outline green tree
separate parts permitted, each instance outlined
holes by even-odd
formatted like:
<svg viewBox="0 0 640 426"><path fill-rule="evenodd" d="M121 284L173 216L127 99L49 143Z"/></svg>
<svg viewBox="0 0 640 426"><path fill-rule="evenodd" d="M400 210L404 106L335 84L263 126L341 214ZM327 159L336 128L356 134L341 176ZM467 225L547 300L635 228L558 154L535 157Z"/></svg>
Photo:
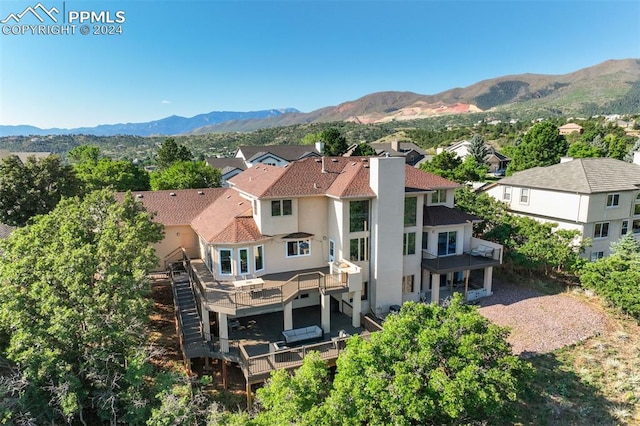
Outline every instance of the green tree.
<svg viewBox="0 0 640 426"><path fill-rule="evenodd" d="M520 144L517 146L507 169L507 175L511 175L515 172L535 167L542 167L555 164L559 162L561 157L567 152L567 144L565 138L559 134L558 129L554 123L546 121L534 125L527 133L523 135Z"/></svg>
<svg viewBox="0 0 640 426"><path fill-rule="evenodd" d="M420 165L420 169L452 180L456 178L456 169L462 164L462 160L453 152L444 151L432 157L431 161L425 162Z"/></svg>
<svg viewBox="0 0 640 426"><path fill-rule="evenodd" d="M71 167L62 164L59 157L51 156L38 160L32 156L24 163L16 156L9 156L0 162L0 222L12 226L23 226L34 216L47 213L53 209L63 197L75 196L80 190L80 184Z"/></svg>
<svg viewBox="0 0 640 426"><path fill-rule="evenodd" d="M168 168L152 172L150 180L152 190L180 189L199 188L205 188L220 187L221 175L220 170L210 167L204 162L180 161L172 164Z"/></svg>
<svg viewBox="0 0 640 426"><path fill-rule="evenodd" d="M570 145L566 154L570 157L579 158L590 158L603 157L604 153L599 147L580 141L578 141Z"/></svg>
<svg viewBox="0 0 640 426"><path fill-rule="evenodd" d="M476 182L484 180L489 167L483 163L478 163L473 156L469 156L454 170L454 180L459 183Z"/></svg>
<svg viewBox="0 0 640 426"><path fill-rule="evenodd" d="M512 355L510 345L506 342L507 330L492 324L478 313L475 307L463 304L458 294L447 307L429 304L404 303L400 314L387 317L383 331L371 335L370 340L355 336L348 341L347 348L337 361L337 371L330 394L322 406L326 424L461 424L490 421L505 414L509 401L515 401L524 388L532 369L529 364Z"/></svg>
<svg viewBox="0 0 640 426"><path fill-rule="evenodd" d="M342 156L348 150L349 146L346 139L338 129L332 127L328 129L321 132L321 140L324 144L324 156Z"/></svg>
<svg viewBox="0 0 640 426"><path fill-rule="evenodd" d="M10 337L5 355L18 366L24 387L17 397L23 412L30 412L38 424L96 424L101 422L139 424L147 418L149 409L148 380L152 371L148 361L149 353L144 347L150 304L147 271L158 262L151 244L162 239L162 229L130 194L120 203L115 201L111 191L105 190L87 195L83 200L76 198L63 199L49 214L39 216L28 226L19 229L0 242L0 329Z"/></svg>
<svg viewBox="0 0 640 426"><path fill-rule="evenodd" d="M173 163L185 161L191 161L193 156L192 154L186 146L177 144L174 138L167 138L158 150L156 157L156 163L159 168L162 169L170 167Z"/></svg>
<svg viewBox="0 0 640 426"><path fill-rule="evenodd" d="M478 134L474 134L470 141L469 151L469 155L474 158L478 165L482 165L485 163L485 159L488 153L488 149L482 136Z"/></svg>
<svg viewBox="0 0 640 426"><path fill-rule="evenodd" d="M373 148L368 144L364 142L359 144L358 144L354 150L351 155L354 156L376 156L377 154L374 148Z"/></svg>
<svg viewBox="0 0 640 426"><path fill-rule="evenodd" d="M316 132L314 133L309 133L304 136L301 140L301 144L306 145L310 145L314 144L318 142L322 142L322 132Z"/></svg>
<svg viewBox="0 0 640 426"><path fill-rule="evenodd" d="M70 151L68 156L73 165L74 170L79 180L83 182L85 191L89 192L109 187L116 191L135 191L150 190L150 185L149 174L142 168L126 160L112 160L111 158L101 156L99 148L87 145L83 145L77 147Z"/></svg>
<svg viewBox="0 0 640 426"><path fill-rule="evenodd" d="M621 160L624 160L626 154L628 150L627 142L626 142L625 138L621 138L614 135L607 135L604 139L607 149L607 154L609 157Z"/></svg>
<svg viewBox="0 0 640 426"><path fill-rule="evenodd" d="M95 164L101 156L100 148L96 146L90 145L79 145L68 152L67 156L69 160L72 164L87 163L91 163Z"/></svg>
<svg viewBox="0 0 640 426"><path fill-rule="evenodd" d="M278 370L274 372L265 386L257 391L256 398L262 410L254 420L255 424L268 426L273 425L304 423L318 416L319 407L327 396L330 388L329 374L326 363L322 360L317 352L310 352L305 358L302 367L292 374L285 370Z"/></svg>

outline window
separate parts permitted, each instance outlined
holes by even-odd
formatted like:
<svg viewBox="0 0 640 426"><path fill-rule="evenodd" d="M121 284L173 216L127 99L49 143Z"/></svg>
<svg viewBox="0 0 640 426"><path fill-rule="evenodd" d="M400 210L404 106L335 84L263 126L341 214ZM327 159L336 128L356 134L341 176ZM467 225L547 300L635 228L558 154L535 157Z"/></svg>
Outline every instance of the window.
<svg viewBox="0 0 640 426"><path fill-rule="evenodd" d="M242 248L238 250L239 272L239 274L248 274L249 272L249 252L247 248Z"/></svg>
<svg viewBox="0 0 640 426"><path fill-rule="evenodd" d="M254 270L256 271L260 271L264 269L264 247L265 246L261 245L259 246L255 246L253 250L254 252Z"/></svg>
<svg viewBox="0 0 640 426"><path fill-rule="evenodd" d="M608 237L609 226L609 222L603 222L601 223L596 223L595 225L594 234L594 238L604 238Z"/></svg>
<svg viewBox="0 0 640 426"><path fill-rule="evenodd" d="M350 220L349 231L354 232L367 231L368 226L369 214L369 200L361 200L359 201L352 201L349 203L350 215Z"/></svg>
<svg viewBox="0 0 640 426"><path fill-rule="evenodd" d="M505 186L503 190L503 200L506 201L510 201L511 199L512 187L510 186Z"/></svg>
<svg viewBox="0 0 640 426"><path fill-rule="evenodd" d="M619 199L620 195L618 194L608 194L607 197L607 207L615 207L619 206Z"/></svg>
<svg viewBox="0 0 640 426"><path fill-rule="evenodd" d="M427 232L422 232L422 248L423 250L427 250L428 249L428 245L429 233Z"/></svg>
<svg viewBox="0 0 640 426"><path fill-rule="evenodd" d="M594 262L604 257L604 253L603 251L600 251L596 252L592 252L590 261Z"/></svg>
<svg viewBox="0 0 640 426"><path fill-rule="evenodd" d="M405 294L414 292L414 275L410 275L406 276L403 276L402 281L402 285L403 293Z"/></svg>
<svg viewBox="0 0 640 426"><path fill-rule="evenodd" d="M634 234L640 233L640 220L634 220L632 224L632 230Z"/></svg>
<svg viewBox="0 0 640 426"><path fill-rule="evenodd" d="M447 190L445 189L440 189L431 194L431 203L434 204L439 204L446 203L447 195Z"/></svg>
<svg viewBox="0 0 640 426"><path fill-rule="evenodd" d="M440 232L438 235L438 256L452 255L456 253L457 231L450 231L448 232Z"/></svg>
<svg viewBox="0 0 640 426"><path fill-rule="evenodd" d="M305 256L310 255L310 240L298 240L294 241L287 241L286 246L286 256L289 257Z"/></svg>
<svg viewBox="0 0 640 426"><path fill-rule="evenodd" d="M640 215L640 204L635 204L634 209L634 215Z"/></svg>
<svg viewBox="0 0 640 426"><path fill-rule="evenodd" d="M364 281L362 284L362 287L361 300L367 300L368 298L368 291L369 285L368 281Z"/></svg>
<svg viewBox="0 0 640 426"><path fill-rule="evenodd" d="M624 220L622 221L621 230L621 235L626 235L629 231L629 222L628 220Z"/></svg>
<svg viewBox="0 0 640 426"><path fill-rule="evenodd" d="M289 199L285 200L273 200L271 203L271 210L272 216L285 216L292 215L292 200Z"/></svg>
<svg viewBox="0 0 640 426"><path fill-rule="evenodd" d="M521 190L520 199L520 203L523 204L528 204L529 202L529 189L527 188L522 188Z"/></svg>
<svg viewBox="0 0 640 426"><path fill-rule="evenodd" d="M220 274L225 275L232 275L232 249L219 249L219 262Z"/></svg>
<svg viewBox="0 0 640 426"><path fill-rule="evenodd" d="M332 262L335 260L335 243L333 240L329 240L329 261Z"/></svg>
<svg viewBox="0 0 640 426"><path fill-rule="evenodd" d="M409 233L404 233L403 248L403 255L411 255L415 254L415 244L416 234L415 232L411 232Z"/></svg>
<svg viewBox="0 0 640 426"><path fill-rule="evenodd" d="M350 239L350 261L368 261L368 237L361 237L363 238Z"/></svg>
<svg viewBox="0 0 640 426"><path fill-rule="evenodd" d="M405 198L404 205L404 227L411 226L415 226L416 224L417 197L411 197Z"/></svg>

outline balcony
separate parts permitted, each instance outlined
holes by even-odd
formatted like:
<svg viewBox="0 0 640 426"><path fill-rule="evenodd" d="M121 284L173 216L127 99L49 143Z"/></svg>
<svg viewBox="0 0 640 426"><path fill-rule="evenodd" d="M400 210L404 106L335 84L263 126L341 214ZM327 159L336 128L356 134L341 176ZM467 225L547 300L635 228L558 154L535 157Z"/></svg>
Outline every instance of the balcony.
<svg viewBox="0 0 640 426"><path fill-rule="evenodd" d="M471 238L470 245L471 249L461 254L453 255L439 256L426 250L422 250L422 268L436 274L441 274L469 270L483 269L487 267L499 266L502 263L503 247L498 244L476 238ZM483 247L487 247L491 249L486 251L482 249Z"/></svg>

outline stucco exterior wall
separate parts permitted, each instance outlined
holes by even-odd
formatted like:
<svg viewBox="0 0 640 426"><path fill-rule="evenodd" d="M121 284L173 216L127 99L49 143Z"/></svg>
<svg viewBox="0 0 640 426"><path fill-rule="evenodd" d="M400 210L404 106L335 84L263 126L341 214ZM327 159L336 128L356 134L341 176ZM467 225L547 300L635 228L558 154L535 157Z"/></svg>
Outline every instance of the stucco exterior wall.
<svg viewBox="0 0 640 426"><path fill-rule="evenodd" d="M154 269L154 271L158 271L165 270L165 261L167 256L181 247L185 248L190 256L197 257L199 252L198 249L198 236L189 225L182 225L178 226L166 226L164 239L158 243L154 244L153 247L156 251L156 255L159 260L157 265ZM172 259L176 256L172 255L170 260L177 260L181 258L181 254L177 254L178 258Z"/></svg>

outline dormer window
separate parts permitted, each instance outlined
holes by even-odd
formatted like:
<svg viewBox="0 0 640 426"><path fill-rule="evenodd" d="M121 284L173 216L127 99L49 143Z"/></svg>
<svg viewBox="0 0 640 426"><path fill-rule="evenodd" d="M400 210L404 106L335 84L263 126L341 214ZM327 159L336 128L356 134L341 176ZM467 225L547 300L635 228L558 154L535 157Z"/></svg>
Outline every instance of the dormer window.
<svg viewBox="0 0 640 426"><path fill-rule="evenodd" d="M271 201L271 210L272 216L287 216L292 215L292 199L286 199L284 200L275 200Z"/></svg>
<svg viewBox="0 0 640 426"><path fill-rule="evenodd" d="M447 199L447 190L445 189L438 189L438 190L431 194L431 203L434 204L442 204L446 203Z"/></svg>

